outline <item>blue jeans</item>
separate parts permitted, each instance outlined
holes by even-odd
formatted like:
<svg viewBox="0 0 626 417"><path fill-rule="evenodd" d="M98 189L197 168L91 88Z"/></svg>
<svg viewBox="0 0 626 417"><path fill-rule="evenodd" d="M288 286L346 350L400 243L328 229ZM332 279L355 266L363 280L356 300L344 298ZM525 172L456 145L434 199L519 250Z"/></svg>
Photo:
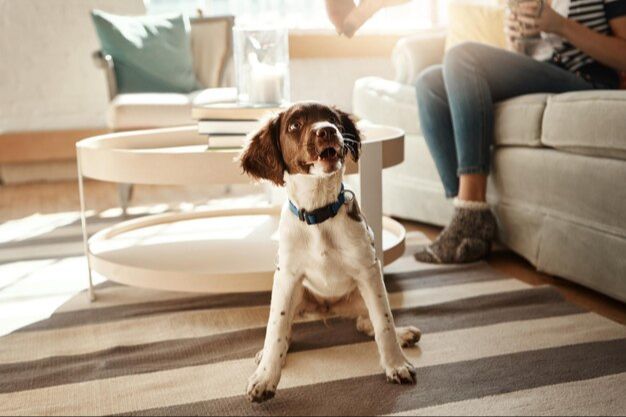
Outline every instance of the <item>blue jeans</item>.
<svg viewBox="0 0 626 417"><path fill-rule="evenodd" d="M493 136L493 103L520 95L534 93L558 93L594 89L593 85L572 73L551 63L537 61L529 57L477 43L464 43L453 48L446 54L443 65L430 67L421 73L416 86L420 125L444 186L446 196L450 198L458 195L460 175L473 173L488 174L490 166L490 148Z"/></svg>

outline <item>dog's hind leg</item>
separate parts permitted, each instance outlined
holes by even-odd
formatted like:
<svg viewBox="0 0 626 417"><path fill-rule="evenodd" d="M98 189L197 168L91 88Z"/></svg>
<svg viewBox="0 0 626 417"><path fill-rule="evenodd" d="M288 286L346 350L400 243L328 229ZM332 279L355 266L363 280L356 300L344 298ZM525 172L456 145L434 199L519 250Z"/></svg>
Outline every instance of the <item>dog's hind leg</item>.
<svg viewBox="0 0 626 417"><path fill-rule="evenodd" d="M421 337L421 330L414 326L401 326L396 328L396 334L399 342L402 347L411 347L416 345L419 341ZM370 337L374 337L375 333L373 325L368 316L359 316L356 321L356 326L358 331Z"/></svg>
<svg viewBox="0 0 626 417"><path fill-rule="evenodd" d="M345 300L332 308L332 313L344 317L356 317L356 327L359 332L371 337L375 337L375 331L365 303L359 291L355 291ZM395 329L399 344L403 347L411 347L416 345L419 341L421 337L421 330L414 326L402 326Z"/></svg>

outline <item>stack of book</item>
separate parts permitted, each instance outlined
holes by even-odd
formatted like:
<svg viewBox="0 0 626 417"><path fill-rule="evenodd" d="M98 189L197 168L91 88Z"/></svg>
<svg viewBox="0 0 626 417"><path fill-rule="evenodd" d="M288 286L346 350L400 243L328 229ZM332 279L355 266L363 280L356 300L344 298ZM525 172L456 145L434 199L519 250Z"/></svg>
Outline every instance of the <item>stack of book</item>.
<svg viewBox="0 0 626 417"><path fill-rule="evenodd" d="M236 148L244 145L248 134L257 130L260 126L260 120L268 114L280 111L281 107L255 106L242 105L236 102L216 102L193 108L193 117L198 120L198 132L208 136L208 145L210 149L223 148Z"/></svg>

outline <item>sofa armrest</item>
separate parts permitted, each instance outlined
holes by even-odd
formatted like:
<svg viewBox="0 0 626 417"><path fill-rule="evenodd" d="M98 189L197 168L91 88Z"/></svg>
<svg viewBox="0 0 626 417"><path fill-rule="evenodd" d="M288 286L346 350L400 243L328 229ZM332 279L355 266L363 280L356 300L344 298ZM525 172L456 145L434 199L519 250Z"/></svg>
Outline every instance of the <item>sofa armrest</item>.
<svg viewBox="0 0 626 417"><path fill-rule="evenodd" d="M413 85L416 81L421 71L430 66L442 63L444 54L444 48L446 35L445 31L438 31L414 35L400 39L395 46L392 52L392 61L395 72L395 81L402 84L408 84Z"/></svg>
<svg viewBox="0 0 626 417"><path fill-rule="evenodd" d="M107 88L110 102L116 97L118 93L118 89L114 69L114 64L112 56L106 54L99 50L92 53L92 58L96 67L104 70L107 84Z"/></svg>
<svg viewBox="0 0 626 417"><path fill-rule="evenodd" d="M394 126L402 129L408 134L420 134L421 130L419 125L415 87L378 77L365 77L357 80L354 86L352 112L359 118L368 120L374 123Z"/></svg>

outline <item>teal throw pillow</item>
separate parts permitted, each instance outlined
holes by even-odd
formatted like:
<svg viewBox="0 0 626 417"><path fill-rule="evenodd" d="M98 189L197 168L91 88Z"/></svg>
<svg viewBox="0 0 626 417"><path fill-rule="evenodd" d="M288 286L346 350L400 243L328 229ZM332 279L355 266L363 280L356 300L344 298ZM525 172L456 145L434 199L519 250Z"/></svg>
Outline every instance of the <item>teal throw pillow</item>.
<svg viewBox="0 0 626 417"><path fill-rule="evenodd" d="M104 53L112 56L114 64L116 79L119 93L147 92L168 92L187 93L202 88L196 79L193 69L193 61L191 48L189 20L181 14L170 15L119 16L93 9L92 18Z"/></svg>

